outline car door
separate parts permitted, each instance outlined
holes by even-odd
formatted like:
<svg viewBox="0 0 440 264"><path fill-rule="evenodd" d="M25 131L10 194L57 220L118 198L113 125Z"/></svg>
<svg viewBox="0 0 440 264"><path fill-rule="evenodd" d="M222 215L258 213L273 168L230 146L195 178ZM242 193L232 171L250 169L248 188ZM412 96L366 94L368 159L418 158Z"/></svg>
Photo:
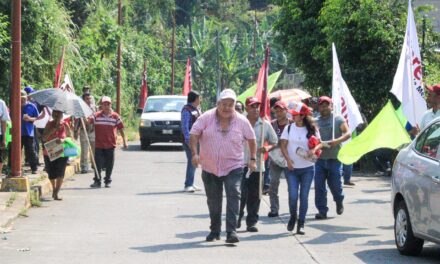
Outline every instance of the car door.
<svg viewBox="0 0 440 264"><path fill-rule="evenodd" d="M425 155L429 158L427 170L427 174L431 177L431 190L429 196L429 200L431 212L431 215L429 227L427 231L428 235L439 240L440 240L440 122L436 122L438 123L433 124L425 141L426 151Z"/></svg>
<svg viewBox="0 0 440 264"><path fill-rule="evenodd" d="M429 198L429 194L431 190L432 179L427 170L431 162L430 158L426 156L426 149L425 144L429 130L424 130L416 139L411 150L407 154L403 160L401 161L403 170L402 169L403 183L403 187L402 191L409 213L413 230L416 233L421 234L427 234L429 227L431 216L431 212Z"/></svg>

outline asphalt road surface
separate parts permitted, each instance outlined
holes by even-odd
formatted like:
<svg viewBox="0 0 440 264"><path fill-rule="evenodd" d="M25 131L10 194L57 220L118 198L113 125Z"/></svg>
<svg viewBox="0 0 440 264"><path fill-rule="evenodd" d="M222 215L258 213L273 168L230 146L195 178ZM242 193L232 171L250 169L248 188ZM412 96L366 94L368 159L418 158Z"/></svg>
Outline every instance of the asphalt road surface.
<svg viewBox="0 0 440 264"><path fill-rule="evenodd" d="M28 216L17 219L8 233L0 234L0 264L35 263L272 263L440 263L440 246L428 242L419 258L400 256L394 245L393 220L390 208L390 178L361 175L354 176L355 188L345 188L345 213L340 216L336 216L334 202L330 203L329 220L315 220L314 189L310 193L305 236L292 235L285 229L288 220L287 191L285 180L280 185L281 206L280 218L268 218L269 206L268 196L264 196L260 210L259 233L246 233L243 228L239 230L240 243L236 246L225 245L225 233L220 241L208 243L203 240L209 231L209 220L206 199L203 191L190 194L182 192L184 180L186 161L184 153L178 145L169 144L152 146L148 151L140 151L139 143L133 142L127 151L117 150L112 188L89 189L93 175L89 174L78 175L67 182L61 192L65 200L58 202L48 198L40 208L33 208L28 211ZM203 187L198 169L195 184Z"/></svg>

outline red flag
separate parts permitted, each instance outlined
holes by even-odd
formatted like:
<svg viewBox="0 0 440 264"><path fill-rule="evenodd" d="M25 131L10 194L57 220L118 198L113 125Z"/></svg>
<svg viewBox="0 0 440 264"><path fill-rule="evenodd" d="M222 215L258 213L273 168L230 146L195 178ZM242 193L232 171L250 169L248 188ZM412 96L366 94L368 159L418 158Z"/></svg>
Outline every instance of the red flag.
<svg viewBox="0 0 440 264"><path fill-rule="evenodd" d="M65 49L63 46L62 53L62 54L58 65L56 69L54 83L54 88L59 88L61 83L62 69L63 71L64 57Z"/></svg>
<svg viewBox="0 0 440 264"><path fill-rule="evenodd" d="M257 97L261 103L260 110L260 117L265 117L269 119L270 119L270 104L267 92L267 84L269 68L269 46L266 47L265 56L265 60L259 72L255 97Z"/></svg>
<svg viewBox="0 0 440 264"><path fill-rule="evenodd" d="M146 64L144 61L144 68L142 76L142 82L141 87L139 100L138 109L143 109L145 105L146 99L148 95L147 76Z"/></svg>
<svg viewBox="0 0 440 264"><path fill-rule="evenodd" d="M184 81L183 94L185 96L187 96L189 92L190 92L192 88L191 79L191 64L189 56L187 60L187 61L185 77Z"/></svg>

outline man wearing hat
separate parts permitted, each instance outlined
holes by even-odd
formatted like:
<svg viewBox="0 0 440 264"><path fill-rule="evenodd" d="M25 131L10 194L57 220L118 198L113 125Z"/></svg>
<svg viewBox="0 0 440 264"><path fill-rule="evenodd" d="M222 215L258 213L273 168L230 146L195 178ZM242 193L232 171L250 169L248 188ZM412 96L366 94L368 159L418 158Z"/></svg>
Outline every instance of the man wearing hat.
<svg viewBox="0 0 440 264"><path fill-rule="evenodd" d="M230 89L226 89L221 92L217 103L217 107L206 112L198 118L192 127L190 133L190 144L192 156L192 163L196 168L200 164L202 168L202 178L206 192L207 200L211 223L210 227L211 233L206 237L206 241L220 240L223 191L225 187L227 207L226 208L226 221L227 243L238 243L239 239L236 232L236 228L239 209L241 179L243 174L243 142L246 141L249 145L249 153L247 165L251 171L255 171L256 167L256 146L255 135L249 122L246 117L240 114L235 111L236 95L234 91ZM198 150L199 143L200 145L200 157Z"/></svg>
<svg viewBox="0 0 440 264"><path fill-rule="evenodd" d="M342 163L336 158L341 147L341 143L349 139L351 135L346 120L341 116L337 116L333 117L332 108L332 99L326 96L321 96L318 101L318 106L319 114L317 121L321 138L325 146L320 157L316 163L315 182L315 204L318 210L318 214L314 215L316 219L326 219L328 210L327 203L327 196L326 181L329 187L336 205L336 211L339 216L344 212L343 201L344 197L341 180L342 172Z"/></svg>
<svg viewBox="0 0 440 264"><path fill-rule="evenodd" d="M257 169L249 174L247 166L245 167L242 182L242 190L241 204L240 208L243 210L245 204L247 211L246 223L248 232L258 232L256 225L259 219L259 211L261 199L260 198L260 172L264 173L265 169L264 162L260 161L261 153L266 153L273 149L278 142L277 136L269 121L260 118L260 101L255 97L248 97L245 102L245 105L247 114L247 118L252 126L256 136L257 148ZM246 144L244 150L244 161L249 160L249 151ZM240 212L238 223L241 227L241 219L244 212ZM261 141L269 143L267 145L263 145Z"/></svg>
<svg viewBox="0 0 440 264"><path fill-rule="evenodd" d="M36 174L38 166L38 159L35 147L35 139L34 141L35 133L35 129L34 122L38 119L39 113L37 107L32 103L28 101L28 97L26 92L22 90L21 94L22 116L21 132L22 148L24 145L25 153L25 160L28 161L31 168L32 174Z"/></svg>
<svg viewBox="0 0 440 264"><path fill-rule="evenodd" d="M97 174L95 171L94 183L89 187L96 188L101 188L101 171L104 166L105 168L105 175L104 182L106 188L109 188L112 181L111 176L114 164L114 154L117 143L116 142L118 130L122 136L124 149L128 147L127 146L124 130L124 126L118 113L114 112L111 107L112 100L107 96L103 96L100 101L100 105L102 110L97 112L89 119L89 123L93 123L95 127L95 156L96 168Z"/></svg>
<svg viewBox="0 0 440 264"><path fill-rule="evenodd" d="M271 160L270 165L270 185L269 189L270 205L270 212L268 213L268 217L277 217L279 210L279 203L278 190L282 173L284 173L287 164L281 164L286 162L278 146L268 154ZM276 119L272 121L272 126L279 140L284 130L291 122L287 116L288 108L286 104L282 101L277 101L273 107Z"/></svg>
<svg viewBox="0 0 440 264"><path fill-rule="evenodd" d="M422 129L426 127L431 121L439 117L440 117L440 83L435 85L427 87L428 93L427 101L429 106L432 108L428 110L423 114L420 124L420 129Z"/></svg>

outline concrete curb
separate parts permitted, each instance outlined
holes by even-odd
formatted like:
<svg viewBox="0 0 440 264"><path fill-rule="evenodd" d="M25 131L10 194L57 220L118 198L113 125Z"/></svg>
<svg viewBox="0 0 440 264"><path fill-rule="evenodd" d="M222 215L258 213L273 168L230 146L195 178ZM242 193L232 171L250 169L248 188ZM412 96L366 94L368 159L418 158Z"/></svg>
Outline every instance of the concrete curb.
<svg viewBox="0 0 440 264"><path fill-rule="evenodd" d="M0 192L0 233L4 232L8 232L12 226L14 220L20 216L24 212L31 207L31 196L33 192L37 192L36 197L40 200L42 196L49 194L52 190L52 188L49 180L46 175L46 178L30 186L30 190L27 192ZM79 159L74 160L70 162L70 164L66 168L65 176L64 180L71 178L79 171ZM9 203L12 196L15 198L12 204L8 206L5 204ZM34 177L37 178L41 177L41 174ZM33 180L29 179L31 181Z"/></svg>

